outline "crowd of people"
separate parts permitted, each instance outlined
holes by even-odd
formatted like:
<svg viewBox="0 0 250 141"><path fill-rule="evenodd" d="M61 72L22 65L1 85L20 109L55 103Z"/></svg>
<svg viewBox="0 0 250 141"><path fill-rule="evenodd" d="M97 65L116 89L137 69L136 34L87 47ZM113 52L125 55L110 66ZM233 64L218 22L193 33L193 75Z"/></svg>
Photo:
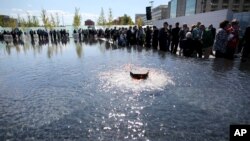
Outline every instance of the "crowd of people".
<svg viewBox="0 0 250 141"><path fill-rule="evenodd" d="M97 35L97 31L99 31L98 36L99 37L101 36L99 35L103 33L100 33L102 30L97 30L93 28L85 29L81 29L81 28L77 30L73 30L73 37L75 41L79 40L80 41L84 40L82 39L92 38L96 36Z"/></svg>
<svg viewBox="0 0 250 141"><path fill-rule="evenodd" d="M49 40L50 38L52 43L56 43L60 41L63 43L69 39L69 33L65 30L67 29L56 30L52 30L48 31L43 29L34 30L32 29L27 32L23 32L23 31L17 28L14 29L10 31L5 30L2 32L0 32L0 41L5 41L8 45L11 41L12 42L15 44L23 44L24 41L26 37L30 37L32 45L33 43L34 45L37 40L39 44L45 44L49 42Z"/></svg>
<svg viewBox="0 0 250 141"><path fill-rule="evenodd" d="M246 27L245 33L241 41L239 33L240 31L239 22L236 20L229 21L225 20L220 23L218 31L214 28L212 24L207 27L203 23L198 22L190 27L186 24L183 24L180 28L180 24L177 21L173 27L166 22L163 23L163 27L159 29L155 26L152 27L148 26L145 29L141 26L131 26L128 28L121 28L117 29L115 26L113 29L106 28L105 30L101 29L81 29L73 31L73 35L74 39L80 41L85 38L95 37L104 38L107 40L124 47L129 46L137 45L161 50L162 51L169 52L172 54L177 54L182 55L188 57L195 57L208 59L212 55L219 58L235 59L235 53L241 53L241 59L244 63L246 61L249 55L250 41L250 27ZM69 34L65 29L57 30L51 30L49 31L45 30L39 29L35 31L31 30L30 29L29 33L24 33L24 35L29 34L33 42L35 37L40 41L49 41L49 35L52 42L56 41L61 40L61 41L68 40ZM13 36L13 40L22 40L21 38L23 33L21 30L15 29L10 32L6 31L0 34L0 40L3 40L5 34Z"/></svg>
<svg viewBox="0 0 250 141"><path fill-rule="evenodd" d="M195 57L208 59L212 55L217 58L221 58L233 59L238 56L234 55L242 52L242 61L245 61L249 53L249 27L247 28L245 33L241 41L239 33L240 31L239 23L237 20L233 20L230 22L225 20L221 22L218 31L214 28L212 24L207 27L203 24L199 22L189 28L187 24L183 24L181 28L178 22L173 27L166 22L164 22L163 27L159 29L155 26L151 27L142 28L142 26L131 26L127 29L128 28L122 28L116 29L116 26L112 29L106 28L105 31L99 29L97 32L98 37L104 37L108 40L112 40L115 44L116 43L120 46L130 46L137 45L146 47L150 47L175 54L179 53L181 55L188 57Z"/></svg>

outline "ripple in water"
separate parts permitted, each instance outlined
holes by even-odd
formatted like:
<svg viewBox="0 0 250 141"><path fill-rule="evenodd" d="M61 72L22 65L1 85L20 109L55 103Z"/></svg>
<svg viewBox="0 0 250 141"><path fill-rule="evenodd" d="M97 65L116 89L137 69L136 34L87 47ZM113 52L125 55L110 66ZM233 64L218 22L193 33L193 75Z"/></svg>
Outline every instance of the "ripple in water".
<svg viewBox="0 0 250 141"><path fill-rule="evenodd" d="M168 74L168 73L163 70L159 69L142 67L134 66L135 65L127 64L129 65L125 65L120 68L114 69L110 71L100 73L99 76L101 82L101 86L102 90L107 91L109 91L115 88L120 90L124 92L130 92L128 91L139 92L146 91L163 90L165 86L170 85L175 85L175 84L172 79ZM131 78L129 73L131 69L134 74L138 72L143 73L149 71L149 75L147 79L145 80L136 80Z"/></svg>

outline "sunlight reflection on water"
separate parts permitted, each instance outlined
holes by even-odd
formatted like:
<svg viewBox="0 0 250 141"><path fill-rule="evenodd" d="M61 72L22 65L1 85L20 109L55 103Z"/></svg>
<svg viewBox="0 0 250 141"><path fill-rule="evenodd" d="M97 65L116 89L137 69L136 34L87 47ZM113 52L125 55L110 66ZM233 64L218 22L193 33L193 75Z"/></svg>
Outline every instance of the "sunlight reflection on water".
<svg viewBox="0 0 250 141"><path fill-rule="evenodd" d="M174 81L172 79L168 74L166 71L158 69L152 68L141 67L130 64L127 64L119 68L111 70L111 71L102 72L99 74L101 83L102 87L101 85L102 90L107 91L109 91L114 88L117 88L122 91L125 92L133 91L134 92L150 91L159 90L163 90L165 86L170 85L175 85ZM149 77L145 80L136 80L131 78L129 74L130 71L135 72L139 72L143 73L149 71Z"/></svg>

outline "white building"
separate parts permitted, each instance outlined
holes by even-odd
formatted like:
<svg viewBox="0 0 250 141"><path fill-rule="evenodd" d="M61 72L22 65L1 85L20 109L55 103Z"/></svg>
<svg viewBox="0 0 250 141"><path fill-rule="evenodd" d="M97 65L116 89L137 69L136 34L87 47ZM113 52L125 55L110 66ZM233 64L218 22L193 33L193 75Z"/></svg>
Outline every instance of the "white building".
<svg viewBox="0 0 250 141"><path fill-rule="evenodd" d="M183 16L174 18L167 19L155 21L153 21L153 25L157 26L159 28L163 27L163 23L167 21L169 25L175 25L176 22L179 22L181 27L184 23L187 24L190 28L193 24L197 24L197 22L201 22L203 24L207 27L211 24L213 24L214 27L218 29L221 22L225 20L232 21L230 20L236 19L239 21L241 29L244 33L246 26L250 26L250 12L247 12L235 13L230 10L227 9L221 10L211 12L201 13L187 16Z"/></svg>
<svg viewBox="0 0 250 141"><path fill-rule="evenodd" d="M152 14L151 12L152 16L152 19L153 21L158 20L166 19L167 17L167 11L168 5L160 5L152 9Z"/></svg>

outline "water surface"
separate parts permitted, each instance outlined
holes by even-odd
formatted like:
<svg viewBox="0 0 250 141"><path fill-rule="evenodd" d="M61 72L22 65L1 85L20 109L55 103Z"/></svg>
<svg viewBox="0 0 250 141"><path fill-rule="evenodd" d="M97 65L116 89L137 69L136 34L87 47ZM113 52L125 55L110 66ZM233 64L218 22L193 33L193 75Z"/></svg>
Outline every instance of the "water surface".
<svg viewBox="0 0 250 141"><path fill-rule="evenodd" d="M71 39L68 43L46 44L38 44L32 45L27 40L24 45L8 46L0 42L0 140L121 140L128 140L199 141L213 141L217 140L224 141L229 140L229 124L250 124L250 96L249 92L250 68L248 63L241 64L239 60L232 61L220 59L211 59L207 61L198 59L182 57L140 47L121 48L100 40L86 40L81 43L76 43ZM129 75L130 70L140 72L150 71L148 80L132 80Z"/></svg>

